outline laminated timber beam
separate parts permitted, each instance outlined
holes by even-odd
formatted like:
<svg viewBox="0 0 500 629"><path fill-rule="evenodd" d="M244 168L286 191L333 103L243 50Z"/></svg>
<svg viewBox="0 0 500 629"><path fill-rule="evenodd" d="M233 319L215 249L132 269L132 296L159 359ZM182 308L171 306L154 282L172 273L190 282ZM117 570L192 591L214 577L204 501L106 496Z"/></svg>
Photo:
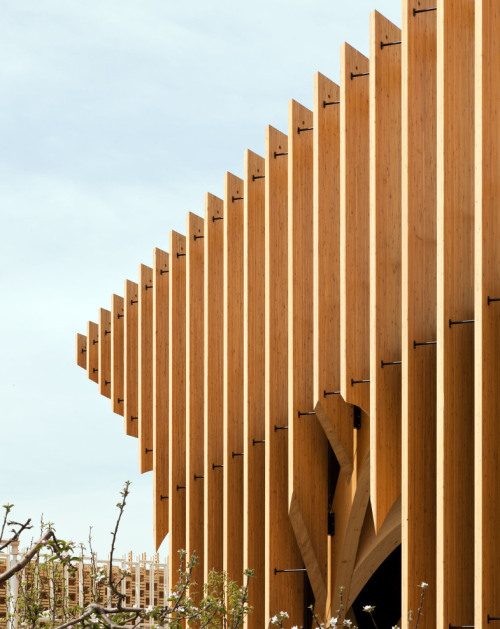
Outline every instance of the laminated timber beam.
<svg viewBox="0 0 500 629"><path fill-rule="evenodd" d="M204 298L205 302L204 317L204 474L205 478L204 509L204 579L206 583L210 569L221 571L223 567L223 378L222 370L223 360L223 299L224 293L223 238L224 202L210 193L205 196L204 279Z"/></svg>
<svg viewBox="0 0 500 629"><path fill-rule="evenodd" d="M199 561L193 572L194 581L198 584L197 595L202 594L201 587L204 570L203 564L204 558L204 469L203 458L204 426L203 419L204 401L203 397L204 373L204 356L203 345L204 321L204 219L192 213L187 213L186 237L186 549L188 557L195 553Z"/></svg>
<svg viewBox="0 0 500 629"><path fill-rule="evenodd" d="M90 380L98 384L98 377L99 339L99 327L97 323L90 321L87 324L87 336L88 342L86 354L86 365L87 375Z"/></svg>
<svg viewBox="0 0 500 629"><path fill-rule="evenodd" d="M474 426L471 420L474 413L474 324L453 324L449 321L474 321L474 0L456 0L452 3L439 0L435 17L437 24L437 348L437 533L436 538L437 628L444 629L450 625L474 625L474 493Z"/></svg>
<svg viewBox="0 0 500 629"><path fill-rule="evenodd" d="M230 578L238 583L242 583L243 565L243 467L244 463L243 418L243 245L244 181L230 173L224 173L224 218L222 222L224 247L223 260L224 289L223 338L223 463L224 467L221 471L224 480L223 495L223 565Z"/></svg>
<svg viewBox="0 0 500 629"><path fill-rule="evenodd" d="M98 379L99 393L106 397L111 398L111 312L103 308L99 309L99 325L98 348L99 352L98 357Z"/></svg>
<svg viewBox="0 0 500 629"><path fill-rule="evenodd" d="M153 470L153 380L152 375L153 335L153 268L140 264L139 269L139 276L138 293L139 297L138 340L139 344L138 351L139 374L138 393L138 405L139 409L138 432L139 466L141 473Z"/></svg>
<svg viewBox="0 0 500 629"><path fill-rule="evenodd" d="M155 247L153 254L153 362L152 369L153 391L153 472L153 531L156 549L158 549L168 532L169 513L168 450L169 433L168 428L169 392L168 382L169 372L169 253Z"/></svg>
<svg viewBox="0 0 500 629"><path fill-rule="evenodd" d="M79 367L86 370L87 362L86 354L87 350L87 338L84 334L76 333L76 345L75 349L76 363Z"/></svg>
<svg viewBox="0 0 500 629"><path fill-rule="evenodd" d="M265 431L265 319L262 315L265 309L265 183L265 160L260 156L247 149L244 158L244 185L243 220L244 230L243 285L244 377L243 398L244 458L244 506L243 567L255 570L255 577L251 582L250 591L253 602L253 611L246 623L248 627L262 627L265 623L265 491L265 451L267 447Z"/></svg>
<svg viewBox="0 0 500 629"><path fill-rule="evenodd" d="M186 237L171 230L170 235L169 296L169 431L168 449L169 477L169 583L173 584L177 582L177 576L180 565L178 551L186 548Z"/></svg>
<svg viewBox="0 0 500 629"><path fill-rule="evenodd" d="M298 413L311 413L314 405L313 374L313 188L313 139L311 131L298 131L312 128L313 113L295 101L290 101L288 115L288 349L288 376L289 382L288 423L289 427L288 458L289 515L316 602L316 607L323 615L327 598L326 567L323 558L327 551L327 510L328 480L326 475L328 455L327 440L319 422L314 415L303 417Z"/></svg>
<svg viewBox="0 0 500 629"><path fill-rule="evenodd" d="M370 425L371 453L370 492L375 528L377 532L401 492L401 104L401 45L381 47L381 43L401 41L401 30L375 10L370 16L369 110L370 132L370 218L369 222L370 234L369 256L370 266L370 318L369 322L370 342Z"/></svg>
<svg viewBox="0 0 500 629"><path fill-rule="evenodd" d="M313 176L314 212L313 216L314 336L314 396L316 416L327 437L344 474L349 479L353 470L353 424L351 420L351 410L340 395L340 187L340 87L318 72L314 78L313 147Z"/></svg>
<svg viewBox="0 0 500 629"><path fill-rule="evenodd" d="M139 415L138 396L139 373L138 356L138 284L126 279L124 289L124 310L125 312L124 323L124 417L125 433L130 436L138 437L138 419Z"/></svg>
<svg viewBox="0 0 500 629"><path fill-rule="evenodd" d="M288 413L288 232L288 160L286 156L288 149L287 136L269 125L266 130L265 175L265 438L266 442L265 459L265 618L270 618L284 609L289 613L291 625L300 625L303 619L304 579L300 573L276 573L275 569L303 567L302 559L288 514L288 442L289 438Z"/></svg>
<svg viewBox="0 0 500 629"><path fill-rule="evenodd" d="M124 416L124 298L113 293L111 303L111 399L112 411L120 415Z"/></svg>
<svg viewBox="0 0 500 629"><path fill-rule="evenodd" d="M341 390L344 400L363 409L368 414L370 410L369 315L369 81L366 75L369 71L369 60L345 42L341 47L340 56L341 69L340 100L340 217L340 264L341 282L340 313L341 321L340 339L341 347Z"/></svg>
<svg viewBox="0 0 500 629"><path fill-rule="evenodd" d="M402 618L407 618L408 610L418 610L420 593L417 586L423 581L429 584L426 593L426 614L421 620L421 629L433 629L436 625L436 354L435 345L413 345L436 341L436 95L436 12L431 10L414 15L415 2L404 0L402 6L402 485ZM435 8L434 0L420 0L419 10Z"/></svg>
<svg viewBox="0 0 500 629"><path fill-rule="evenodd" d="M500 485L498 471L500 467L500 433L498 427L500 412L500 301L496 301L500 296L500 186L500 113L498 105L500 101L500 84L498 80L498 69L500 62L500 7L496 0L477 0L475 4L475 244L474 266L475 282L475 336L474 341L475 365L475 547L474 594L475 604L474 625L479 628L490 627L490 617L500 618L500 574L498 568L500 552L500 539L498 535L498 526L500 510Z"/></svg>

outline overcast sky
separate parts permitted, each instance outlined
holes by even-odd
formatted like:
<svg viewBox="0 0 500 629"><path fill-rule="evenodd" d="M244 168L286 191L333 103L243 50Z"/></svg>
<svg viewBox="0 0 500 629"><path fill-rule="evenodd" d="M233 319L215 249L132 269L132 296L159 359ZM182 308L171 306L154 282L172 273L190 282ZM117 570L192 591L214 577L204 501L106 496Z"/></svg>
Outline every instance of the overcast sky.
<svg viewBox="0 0 500 629"><path fill-rule="evenodd" d="M115 519L118 494L125 480L132 480L132 492L118 543L118 552L154 552L152 529L152 474L138 474L137 441L124 435L122 418L112 413L110 402L74 363L74 333L86 333L86 321L97 320L99 306L109 309L111 293L123 294L124 279L136 281L139 263L151 265L154 246L168 250L169 229L185 232L185 212L203 213L204 192L222 195L223 173L228 170L242 177L244 149L263 154L266 124L287 131L287 103L292 97L312 109L313 74L318 71L339 82L339 46L345 40L368 56L369 13L374 8L401 26L401 0L256 0L244 3L237 0L187 1L153 0L2 0L0 10L0 217L1 284L0 341L0 501L15 503L15 518L50 519L63 539L84 540L92 524L95 548L106 556ZM159 549L162 557L168 552L166 543Z"/></svg>

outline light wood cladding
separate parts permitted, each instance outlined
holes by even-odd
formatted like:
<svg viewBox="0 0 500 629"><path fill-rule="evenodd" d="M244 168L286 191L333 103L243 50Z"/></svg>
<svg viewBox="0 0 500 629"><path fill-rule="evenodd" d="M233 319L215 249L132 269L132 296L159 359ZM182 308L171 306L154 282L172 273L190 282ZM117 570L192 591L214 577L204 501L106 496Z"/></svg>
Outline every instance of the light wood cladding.
<svg viewBox="0 0 500 629"><path fill-rule="evenodd" d="M311 131L303 130L312 127L313 117L311 112L295 101L290 101L288 115L288 362L289 395L288 410L289 439L288 448L289 472L288 476L289 496L289 515L319 610L325 609L327 592L326 581L326 566L323 560L327 550L327 478L325 474L327 467L327 442L324 432L315 416L298 417L299 412L311 412L314 406L313 389L313 200L313 136Z"/></svg>
<svg viewBox="0 0 500 629"><path fill-rule="evenodd" d="M224 279L223 348L223 463L224 467L221 471L224 479L223 500L223 565L230 578L238 583L242 583L243 565L243 471L244 462L242 452L247 453L243 443L243 251L244 181L230 173L224 173L224 204L223 237L224 243L223 266Z"/></svg>
<svg viewBox="0 0 500 629"><path fill-rule="evenodd" d="M288 160L286 155L275 155L288 152L288 136L268 125L266 133L265 176L265 438L266 442L265 455L265 618L269 618L283 610L290 615L290 626L301 625L303 616L304 580L301 574L275 573L275 569L285 569L289 567L303 567L302 559L288 514L288 346L288 176Z"/></svg>
<svg viewBox="0 0 500 629"><path fill-rule="evenodd" d="M101 308L99 310L99 326L98 347L99 351L98 356L98 379L99 393L111 399L111 311Z"/></svg>
<svg viewBox="0 0 500 629"><path fill-rule="evenodd" d="M169 466L169 583L173 584L177 582L180 563L178 551L186 548L186 335L186 237L171 230L170 235L169 295L169 438L168 442L169 454L168 458Z"/></svg>
<svg viewBox="0 0 500 629"><path fill-rule="evenodd" d="M267 447L265 431L265 318L263 314L265 310L265 183L264 179L266 170L264 158L248 150L244 154L244 364L244 461L244 535L243 539L244 567L256 571L251 583L254 610L247 621L247 627L261 627L266 623L265 612L265 495L263 490L265 483L265 451Z"/></svg>
<svg viewBox="0 0 500 629"><path fill-rule="evenodd" d="M87 335L88 343L86 355L86 366L88 378L92 381L98 383L98 364L99 348L98 344L99 340L99 327L97 323L89 321L87 324Z"/></svg>
<svg viewBox="0 0 500 629"><path fill-rule="evenodd" d="M111 397L112 411L123 416L124 412L124 298L113 293L111 303Z"/></svg>
<svg viewBox="0 0 500 629"><path fill-rule="evenodd" d="M483 628L488 627L488 616L500 617L500 574L498 569L500 553L500 540L498 533L500 494L499 470L500 466L500 437L497 419L500 415L500 389L498 379L500 371L500 301L488 301L500 298L500 192L499 188L500 176L500 112L498 106L500 99L500 85L498 81L498 69L500 62L500 5L494 0L477 0L475 7L475 240L474 270L475 274L475 515L475 608L474 625Z"/></svg>
<svg viewBox="0 0 500 629"><path fill-rule="evenodd" d="M380 46L388 43L401 41L401 30L374 10L370 16L370 112L370 245L369 249L370 283L370 429L371 447L370 495L376 532L378 532L401 490L401 364L383 365L387 363L401 362L401 45Z"/></svg>
<svg viewBox="0 0 500 629"><path fill-rule="evenodd" d="M402 618L407 618L408 610L418 610L420 595L419 584L423 581L429 584L426 593L426 615L420 620L422 629L436 627L436 525L436 349L434 345L414 346L414 342L436 342L436 29L436 11L414 14L415 2L404 0L402 7L402 372ZM435 7L434 0L419 0L420 10Z"/></svg>
<svg viewBox="0 0 500 629"><path fill-rule="evenodd" d="M157 550L168 532L169 495L168 470L168 425L169 391L168 381L169 375L169 253L155 247L153 254L153 369L152 377L153 381L153 504L154 511L153 523L155 546Z"/></svg>
<svg viewBox="0 0 500 629"><path fill-rule="evenodd" d="M205 198L204 280L204 458L205 493L204 498L204 581L212 568L219 571L223 569L223 467L223 426L223 311L223 288L224 284L223 261L223 201L208 192Z"/></svg>
<svg viewBox="0 0 500 629"><path fill-rule="evenodd" d="M340 375L340 109L339 105L340 87L318 72L314 78L313 149L314 215L313 219L314 241L313 265L314 269L314 398L316 415L327 437L344 474L349 478L353 468L353 425L350 408L339 395L341 382Z"/></svg>
<svg viewBox="0 0 500 629"><path fill-rule="evenodd" d="M137 437L138 435L138 416L139 412L138 401L139 368L138 359L138 284L126 279L124 289L124 309L125 313L124 322L124 419L125 431L127 435Z"/></svg>
<svg viewBox="0 0 500 629"><path fill-rule="evenodd" d="M138 340L139 345L138 350L139 375L138 392L138 407L139 411L138 428L139 469L142 473L153 470L153 360L153 294L154 284L152 268L142 264L139 267L139 276L138 293L139 297Z"/></svg>
<svg viewBox="0 0 500 629"><path fill-rule="evenodd" d="M204 557L204 466L202 453L204 448L204 294L204 219L192 213L187 213L186 242L186 550L189 557L194 553L198 559L198 564L193 572L193 577L198 586L196 590L200 595L204 569L203 565Z"/></svg>
<svg viewBox="0 0 500 629"><path fill-rule="evenodd" d="M437 25L437 415L437 535L436 539L437 627L474 624L474 515L474 426L471 420L474 412L474 324L450 324L450 320L474 320L474 0L456 0L452 3L440 1L436 17Z"/></svg>
<svg viewBox="0 0 500 629"><path fill-rule="evenodd" d="M340 333L341 383L342 396L346 402L355 404L369 414L370 386L368 382L370 373L369 352L369 165L369 76L353 76L369 73L369 60L345 42L340 51L341 76L340 91L340 217L341 329Z"/></svg>
<svg viewBox="0 0 500 629"><path fill-rule="evenodd" d="M86 370L87 366L87 359L86 355L87 349L87 338L84 334L77 333L76 336L76 349L75 347L76 364L80 367Z"/></svg>

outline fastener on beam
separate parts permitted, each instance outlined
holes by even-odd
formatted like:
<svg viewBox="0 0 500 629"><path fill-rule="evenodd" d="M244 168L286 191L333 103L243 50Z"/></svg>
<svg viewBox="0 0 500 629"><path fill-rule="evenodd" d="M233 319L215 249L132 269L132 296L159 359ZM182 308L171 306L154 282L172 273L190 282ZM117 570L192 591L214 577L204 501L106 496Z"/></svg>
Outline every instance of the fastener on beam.
<svg viewBox="0 0 500 629"><path fill-rule="evenodd" d="M105 386L107 386L111 384L111 381L109 381L105 380L104 383Z"/></svg>
<svg viewBox="0 0 500 629"><path fill-rule="evenodd" d="M338 395L342 392L338 391L328 391L324 390L324 396L325 398L330 395Z"/></svg>
<svg viewBox="0 0 500 629"><path fill-rule="evenodd" d="M351 379L351 386L354 386L355 384L364 383L369 383L370 381L369 379L355 380L352 377Z"/></svg>
<svg viewBox="0 0 500 629"><path fill-rule="evenodd" d="M93 345L98 344L99 341L94 339L93 340Z"/></svg>
<svg viewBox="0 0 500 629"><path fill-rule="evenodd" d="M212 216L212 221L215 222L217 220L222 220L223 218L222 216L218 217L219 216Z"/></svg>
<svg viewBox="0 0 500 629"><path fill-rule="evenodd" d="M488 614L487 617L487 621L489 625L490 621L496 621L500 620L500 617L493 617Z"/></svg>
<svg viewBox="0 0 500 629"><path fill-rule="evenodd" d="M450 329L453 325L463 324L474 323L475 320L462 320L452 321L450 318L449 320L449 325Z"/></svg>
<svg viewBox="0 0 500 629"><path fill-rule="evenodd" d="M279 430L288 430L288 426L279 426L275 425L274 427L274 431L277 432Z"/></svg>
<svg viewBox="0 0 500 629"><path fill-rule="evenodd" d="M111 334L111 330L105 330L104 333L106 337L108 334Z"/></svg>
<svg viewBox="0 0 500 629"><path fill-rule="evenodd" d="M355 73L351 72L351 80L352 80L357 77L368 76L369 74L369 72L361 73Z"/></svg>
<svg viewBox="0 0 500 629"><path fill-rule="evenodd" d="M419 346L436 345L437 343L437 341L420 342L414 341L413 343L414 349Z"/></svg>
<svg viewBox="0 0 500 629"><path fill-rule="evenodd" d="M138 416L131 416L130 419L132 421L137 420L138 418Z"/></svg>
<svg viewBox="0 0 500 629"><path fill-rule="evenodd" d="M242 456L245 454L242 452L232 452L232 458L234 458L238 456Z"/></svg>
<svg viewBox="0 0 500 629"><path fill-rule="evenodd" d="M224 467L223 464L214 464L213 462L212 467L212 469L215 470L217 468L222 468Z"/></svg>
<svg viewBox="0 0 500 629"><path fill-rule="evenodd" d="M257 440L253 439L252 442L253 442L252 445L255 446L257 444L264 444L265 442L265 440Z"/></svg>
<svg viewBox="0 0 500 629"><path fill-rule="evenodd" d="M324 99L323 104L323 108L327 108L325 107L332 105L340 104L340 101L325 101Z"/></svg>
<svg viewBox="0 0 500 629"><path fill-rule="evenodd" d="M274 158L277 158L279 156L284 156L288 155L288 152L276 152L275 150L274 154Z"/></svg>
<svg viewBox="0 0 500 629"><path fill-rule="evenodd" d="M489 296L487 298L487 303L488 307L492 302L500 302L500 298L493 298Z"/></svg>
<svg viewBox="0 0 500 629"><path fill-rule="evenodd" d="M381 41L380 44L381 49L388 46L399 45L403 43L400 41L389 42L385 42Z"/></svg>
<svg viewBox="0 0 500 629"><path fill-rule="evenodd" d="M160 275L162 275L169 272L169 271L167 268L166 270L160 269Z"/></svg>
<svg viewBox="0 0 500 629"><path fill-rule="evenodd" d="M194 480L200 479L204 479L205 478L204 475L198 475L194 474Z"/></svg>
<svg viewBox="0 0 500 629"><path fill-rule="evenodd" d="M93 368L93 373L97 373L99 371L98 368Z"/></svg>
<svg viewBox="0 0 500 629"><path fill-rule="evenodd" d="M420 13L435 11L437 10L437 7L432 7L434 8L420 9L413 9L413 16L415 16Z"/></svg>
<svg viewBox="0 0 500 629"><path fill-rule="evenodd" d="M306 572L306 568L294 569L276 569L275 567L274 572L275 575L279 573L289 573Z"/></svg>
<svg viewBox="0 0 500 629"><path fill-rule="evenodd" d="M153 450L153 449L144 448L146 449L145 450L146 454L154 451Z"/></svg>
<svg viewBox="0 0 500 629"><path fill-rule="evenodd" d="M196 241L198 239L202 239L205 237L202 235L198 235L194 234L194 240Z"/></svg>
<svg viewBox="0 0 500 629"><path fill-rule="evenodd" d="M145 288L146 292L148 289L152 289L153 287L153 285L147 285L146 283Z"/></svg>
<svg viewBox="0 0 500 629"><path fill-rule="evenodd" d="M117 313L117 318L119 319L124 317L124 314Z"/></svg>
<svg viewBox="0 0 500 629"><path fill-rule="evenodd" d="M117 403L120 403L124 401L125 400L121 398L117 398Z"/></svg>
<svg viewBox="0 0 500 629"><path fill-rule="evenodd" d="M176 254L177 258L186 256L186 253L181 253L177 252Z"/></svg>
<svg viewBox="0 0 500 629"><path fill-rule="evenodd" d="M386 366L397 365L401 365L402 363L402 361L396 361L384 362L382 359L381 362L381 368L383 368Z"/></svg>
<svg viewBox="0 0 500 629"><path fill-rule="evenodd" d="M86 348L82 348L81 351L81 353L86 353L87 349Z"/></svg>
<svg viewBox="0 0 500 629"><path fill-rule="evenodd" d="M301 416L314 415L316 414L315 411L305 412L298 411L298 417L300 418Z"/></svg>
<svg viewBox="0 0 500 629"><path fill-rule="evenodd" d="M450 622L449 627L449 629L474 629L474 625L452 625Z"/></svg>
<svg viewBox="0 0 500 629"><path fill-rule="evenodd" d="M164 499L168 499L169 498L168 496L160 495L160 500L163 501Z"/></svg>
<svg viewBox="0 0 500 629"><path fill-rule="evenodd" d="M258 179L264 179L265 177L265 175L252 175L252 181L254 181Z"/></svg>
<svg viewBox="0 0 500 629"><path fill-rule="evenodd" d="M243 197L238 197L232 196L232 201L233 203L238 200L242 200L245 198Z"/></svg>
<svg viewBox="0 0 500 629"><path fill-rule="evenodd" d="M138 302L138 300L135 300L131 299L130 301L131 305L137 304Z"/></svg>
<svg viewBox="0 0 500 629"><path fill-rule="evenodd" d="M308 131L313 130L313 127L308 127L300 128L302 127L297 127L297 131L300 136L300 133L304 131Z"/></svg>
<svg viewBox="0 0 500 629"><path fill-rule="evenodd" d="M177 485L177 490L184 489L186 489L186 486L183 486Z"/></svg>

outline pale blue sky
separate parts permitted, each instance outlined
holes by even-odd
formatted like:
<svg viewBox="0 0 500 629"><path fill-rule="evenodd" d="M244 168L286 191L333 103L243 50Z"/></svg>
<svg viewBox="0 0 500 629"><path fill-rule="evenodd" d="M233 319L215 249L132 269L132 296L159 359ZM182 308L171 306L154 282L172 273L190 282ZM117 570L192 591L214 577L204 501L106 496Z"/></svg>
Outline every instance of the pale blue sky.
<svg viewBox="0 0 500 629"><path fill-rule="evenodd" d="M168 250L169 229L185 232L185 212L202 214L205 191L221 196L224 171L242 175L244 149L263 154L265 125L270 124L287 132L287 103L292 97L311 109L313 74L318 70L336 82L339 78L339 47L344 40L368 55L369 14L374 8L400 26L401 0L277 0L190 2L158 0L2 0L0 11L0 218L2 308L0 315L0 444L0 501L16 503L15 519L44 517L54 522L61 537L84 540L92 523L96 548L102 556L108 552L119 490L125 480L132 480L132 493L118 542L118 552L152 552L152 474L138 474L136 439L124 436L122 419L112 413L109 401L74 363L74 333L85 333L87 319L97 321L98 307L110 308L111 293L123 294L124 278L136 281L139 262L151 265L154 246Z"/></svg>

